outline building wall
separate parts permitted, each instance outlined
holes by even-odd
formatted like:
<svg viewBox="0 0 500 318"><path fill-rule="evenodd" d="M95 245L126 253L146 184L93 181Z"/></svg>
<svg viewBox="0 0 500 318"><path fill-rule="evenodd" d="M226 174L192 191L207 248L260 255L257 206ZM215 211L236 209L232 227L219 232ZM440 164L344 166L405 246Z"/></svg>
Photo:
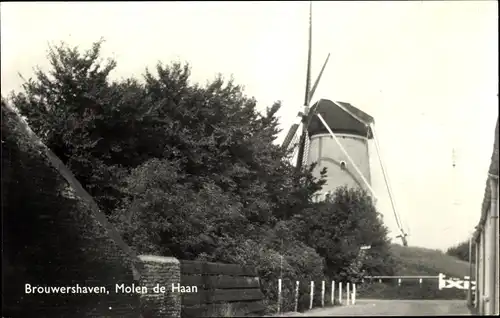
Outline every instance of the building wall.
<svg viewBox="0 0 500 318"><path fill-rule="evenodd" d="M498 315L500 310L500 261L499 263L500 253L499 249L500 247L500 231L498 215L498 211L500 204L499 198L497 193L496 206L497 212L497 216L495 220L496 224L495 240L496 244L497 244L495 253L496 257L496 265L495 269L496 273L495 282L495 290L496 294L495 299L495 314ZM498 183L497 185L497 190L498 192Z"/></svg>
<svg viewBox="0 0 500 318"><path fill-rule="evenodd" d="M491 197L491 202L479 226L476 244L480 254L478 268L476 269L478 276L477 296L475 305L478 309L478 315L499 315L499 252L498 213L498 180L494 181L490 179L489 182Z"/></svg>
<svg viewBox="0 0 500 318"><path fill-rule="evenodd" d="M499 290L499 225L498 220L499 198L498 194L499 188L499 122L497 118L494 144L491 159L480 216L479 223L473 236L473 239L476 245L476 249L479 253L479 259L476 270L478 281L478 285L476 289L476 299L475 306L479 315L499 315L499 299L500 295Z"/></svg>
<svg viewBox="0 0 500 318"><path fill-rule="evenodd" d="M325 166L328 169L327 182L323 189L324 192L334 192L337 187L345 185L352 187L360 187L368 190L364 182L335 141L329 134L321 134L312 136L310 140L307 161L308 164L319 162L313 173L316 177L320 177L320 172ZM366 180L371 183L370 167L368 139L363 137L347 134L335 134L346 151L362 173ZM346 165L345 171L340 167L343 161Z"/></svg>
<svg viewBox="0 0 500 318"><path fill-rule="evenodd" d="M491 257L494 257L494 254L490 254L492 241L488 239L491 234L491 224L490 220L486 220L484 231L484 246L485 250L484 269L485 272L484 277L484 292L483 290L484 298L484 312L487 316L491 314L491 303L493 300L491 293L493 274L491 266Z"/></svg>

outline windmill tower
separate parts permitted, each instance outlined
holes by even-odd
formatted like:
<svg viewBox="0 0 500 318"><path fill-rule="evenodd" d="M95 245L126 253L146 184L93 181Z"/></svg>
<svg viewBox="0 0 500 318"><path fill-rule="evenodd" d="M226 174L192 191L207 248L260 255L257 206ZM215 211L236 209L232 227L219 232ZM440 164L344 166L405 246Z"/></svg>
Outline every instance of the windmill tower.
<svg viewBox="0 0 500 318"><path fill-rule="evenodd" d="M319 178L319 172L326 166L328 173L326 183L323 187L323 193L332 193L340 186L357 187L365 189L370 193L371 180L369 148L368 141L374 138L369 125L375 121L372 117L351 105L347 103L323 99L314 104L312 109L322 116L327 124L326 127L318 117L313 117L308 127L309 143L307 158L307 165L317 161L315 176ZM340 144L333 138L328 130L327 125L335 135Z"/></svg>
<svg viewBox="0 0 500 318"><path fill-rule="evenodd" d="M291 158L299 170L304 164L318 163L313 173L318 178L322 167L328 167L327 183L323 187L323 191L318 198L320 200L340 186L357 187L365 189L377 202L377 196L371 185L370 159L368 142L373 141L376 147L378 158L381 166L395 219L400 232L398 236L407 247L407 235L403 229L395 204L386 171L381 156L378 141L376 137L373 117L348 103L321 99L310 108L310 104L329 59L329 54L312 88L310 84L311 70L312 40L312 2L311 0L309 16L309 36L305 99L303 108L290 128L281 146L287 149L294 148Z"/></svg>

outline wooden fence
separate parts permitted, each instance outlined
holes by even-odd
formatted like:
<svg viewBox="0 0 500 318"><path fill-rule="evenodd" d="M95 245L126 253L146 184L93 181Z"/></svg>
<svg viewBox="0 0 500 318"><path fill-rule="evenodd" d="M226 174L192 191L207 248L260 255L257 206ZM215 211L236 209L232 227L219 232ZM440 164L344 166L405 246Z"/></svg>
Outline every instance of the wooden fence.
<svg viewBox="0 0 500 318"><path fill-rule="evenodd" d="M219 316L237 316L253 314L257 315L265 310L263 302L264 296L261 290L259 278L254 268L232 264L212 263L208 262L188 261L180 261L181 265L181 280L180 285L186 288L190 287L191 291L196 288L196 292L186 292L181 295L182 313L182 317Z"/></svg>

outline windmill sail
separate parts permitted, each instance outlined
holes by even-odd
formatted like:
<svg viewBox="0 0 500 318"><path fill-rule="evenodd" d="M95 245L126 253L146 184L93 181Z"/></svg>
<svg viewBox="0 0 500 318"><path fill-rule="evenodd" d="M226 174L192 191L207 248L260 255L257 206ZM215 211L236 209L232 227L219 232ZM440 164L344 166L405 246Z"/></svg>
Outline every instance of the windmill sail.
<svg viewBox="0 0 500 318"><path fill-rule="evenodd" d="M311 79L310 81L311 73L311 67L312 45L312 1L310 1L309 12L309 29L308 50L308 58L307 62L306 81L305 97L304 104L306 106L308 106L310 98L309 91L310 93L310 85ZM306 115L308 114L303 114Z"/></svg>
<svg viewBox="0 0 500 318"><path fill-rule="evenodd" d="M292 141L297 134L300 136L298 145L296 165L299 170L307 161L308 141L309 143L307 130L313 114L309 114L309 108L310 104L329 59L330 55L329 53L316 80L311 89L311 74L312 52L312 1L310 1L309 10L309 27L308 50L308 54L306 76L306 82L304 104L303 112L299 112L300 123L294 123L290 128L282 144L283 149L289 149L292 145Z"/></svg>
<svg viewBox="0 0 500 318"><path fill-rule="evenodd" d="M308 133L309 128L312 118L315 117L319 107L314 107L309 111L310 104L317 88L330 57L329 53L313 86L311 88L311 71L312 49L312 1L310 1L309 10L309 28L308 51L306 76L305 95L303 109L298 115L300 122L295 122L290 128L281 146L286 150L290 150L293 145L294 149L291 160L296 162L296 167L300 170L303 166L307 164L307 156L309 149L309 145L310 141ZM385 181L391 202L394 216L401 235L396 236L401 239L405 247L408 244L407 239L408 234L405 231L399 215L395 206L392 190L389 185L389 181L384 167L382 167ZM342 103L334 103L360 122L373 129L373 117L367 121L360 119L356 112L352 112L348 109L344 109L349 105L339 105ZM328 125L322 118L318 112L318 117L326 128L342 149L342 145L338 141ZM367 186L374 196L373 190L368 182L360 171L357 171ZM383 166L378 147L378 142L374 136L377 153L380 163ZM348 158L350 158L346 151L343 150ZM298 145L294 142L299 139ZM357 169L355 164L352 163L353 167ZM296 161L294 160L296 155Z"/></svg>
<svg viewBox="0 0 500 318"><path fill-rule="evenodd" d="M290 147L291 142L294 138L299 127L299 124L293 124L290 128L282 144L282 148L286 150Z"/></svg>

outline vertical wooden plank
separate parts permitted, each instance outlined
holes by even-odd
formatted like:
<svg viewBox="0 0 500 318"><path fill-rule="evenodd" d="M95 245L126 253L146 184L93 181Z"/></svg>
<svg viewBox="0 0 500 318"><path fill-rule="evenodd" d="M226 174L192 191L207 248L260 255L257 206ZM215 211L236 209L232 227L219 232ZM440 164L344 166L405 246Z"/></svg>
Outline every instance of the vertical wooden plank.
<svg viewBox="0 0 500 318"><path fill-rule="evenodd" d="M335 281L332 281L331 290L331 305L332 305L336 304L334 303L335 289Z"/></svg>
<svg viewBox="0 0 500 318"><path fill-rule="evenodd" d="M353 283L353 287L352 300L352 304L355 305L356 301L356 285L357 284Z"/></svg>
<svg viewBox="0 0 500 318"><path fill-rule="evenodd" d="M295 296L295 312L298 312L298 307L299 291L299 281L296 281Z"/></svg>
<svg viewBox="0 0 500 318"><path fill-rule="evenodd" d="M322 292L321 299L321 303L322 307L324 307L325 289L325 282L323 279L322 284L322 289L321 294Z"/></svg>
<svg viewBox="0 0 500 318"><path fill-rule="evenodd" d="M342 282L339 282L339 303L342 304Z"/></svg>
<svg viewBox="0 0 500 318"><path fill-rule="evenodd" d="M281 306L282 298L281 300L282 294L282 278L278 279L278 307L277 309L278 313L281 313Z"/></svg>
<svg viewBox="0 0 500 318"><path fill-rule="evenodd" d="M313 308L313 304L314 290L314 281L311 281L310 290L310 304L309 309L312 309Z"/></svg>

